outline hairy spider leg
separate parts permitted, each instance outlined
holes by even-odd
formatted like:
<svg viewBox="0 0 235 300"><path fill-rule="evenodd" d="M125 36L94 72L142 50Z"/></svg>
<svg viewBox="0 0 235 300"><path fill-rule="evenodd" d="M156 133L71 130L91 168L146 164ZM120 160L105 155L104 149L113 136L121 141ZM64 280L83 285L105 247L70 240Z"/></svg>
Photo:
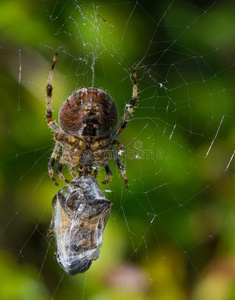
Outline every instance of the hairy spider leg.
<svg viewBox="0 0 235 300"><path fill-rule="evenodd" d="M126 126L129 119L132 113L138 98L136 74L136 72L134 69L133 73L134 83L133 88L133 92L132 97L130 103L127 107L127 109L124 115L123 121L121 123L119 127L118 127L114 136L116 138L123 130ZM117 165L121 171L123 177L126 185L126 189L130 188L129 187L128 178L127 180L126 172L124 166L118 156L115 150L112 147L112 154ZM115 139L112 142L112 144L118 146L118 147L122 152L124 149L124 145L119 141Z"/></svg>
<svg viewBox="0 0 235 300"><path fill-rule="evenodd" d="M129 119L132 113L138 98L137 97L138 94L137 89L136 71L134 69L133 73L134 83L133 88L133 92L132 97L130 102L131 103L127 105L127 109L124 115L123 120L120 125L117 129L115 134L114 137L115 138L120 135L120 134L126 126Z"/></svg>
<svg viewBox="0 0 235 300"><path fill-rule="evenodd" d="M130 188L129 187L128 179L127 178L125 168L118 156L116 152L112 146L111 151L113 152L111 152L114 159L118 167L121 171L122 175L126 185L126 189Z"/></svg>
<svg viewBox="0 0 235 300"><path fill-rule="evenodd" d="M54 148L54 149L49 162L48 165L48 169L50 177L55 185L58 186L58 184L55 178L54 179L53 169L55 162L60 150L60 146L61 147L59 143L57 141Z"/></svg>
<svg viewBox="0 0 235 300"><path fill-rule="evenodd" d="M63 181L70 184L74 184L76 182L71 181L66 179L62 173L62 169L64 164L62 162L61 164L61 159L60 159L57 166L56 172L59 178Z"/></svg>
<svg viewBox="0 0 235 300"><path fill-rule="evenodd" d="M54 58L53 56L53 61L51 66L50 71L46 88L47 94L47 104L46 108L47 112L46 113L46 117L48 125L53 131L57 132L60 128L54 120L52 120L52 104L51 100L52 96L52 91L53 89L52 84L54 68L58 53L55 53Z"/></svg>
<svg viewBox="0 0 235 300"><path fill-rule="evenodd" d="M77 176L76 172L74 171L74 167L71 167L70 169L70 173L73 178L76 178Z"/></svg>
<svg viewBox="0 0 235 300"><path fill-rule="evenodd" d="M96 167L94 170L94 178L97 178L98 174L98 171Z"/></svg>
<svg viewBox="0 0 235 300"><path fill-rule="evenodd" d="M122 143L119 141L115 139L115 140L112 141L112 144L117 146L121 151L124 151L124 147L123 143Z"/></svg>
<svg viewBox="0 0 235 300"><path fill-rule="evenodd" d="M112 176L112 172L108 164L107 163L104 167L105 170L107 174L107 176L106 180L102 182L102 184L106 184L111 180Z"/></svg>

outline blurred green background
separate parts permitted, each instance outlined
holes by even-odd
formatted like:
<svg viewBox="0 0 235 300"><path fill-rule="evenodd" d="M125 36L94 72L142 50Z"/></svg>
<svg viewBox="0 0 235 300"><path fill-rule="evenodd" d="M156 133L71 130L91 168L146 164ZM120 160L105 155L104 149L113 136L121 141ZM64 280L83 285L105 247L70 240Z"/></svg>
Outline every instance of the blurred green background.
<svg viewBox="0 0 235 300"><path fill-rule="evenodd" d="M235 130L234 123L235 111L234 92L235 36L234 1L146 1L142 2L108 1L104 3L97 1L24 1L0 0L0 89L1 97L0 120L1 139L0 200L0 299L8 300L33 299L39 300L54 299L97 299L230 300L235 299L235 283L234 158ZM105 90L115 102L120 113L120 122L126 105L132 96L132 70L136 68L138 81L139 101L131 120L119 139L126 147L122 160L126 167L131 189L126 190L121 175L114 162L109 162L114 177L108 186L103 186L104 171L100 169L98 181L107 198L114 203L111 215L105 230L103 244L99 258L86 273L72 277L66 275L53 258L55 250L54 241L46 237L52 211L51 200L63 183L57 188L52 183L47 173L47 166L53 147L53 138L45 120L46 82L54 52L59 51L53 82L53 107L55 120L62 102L77 89L91 85Z"/></svg>

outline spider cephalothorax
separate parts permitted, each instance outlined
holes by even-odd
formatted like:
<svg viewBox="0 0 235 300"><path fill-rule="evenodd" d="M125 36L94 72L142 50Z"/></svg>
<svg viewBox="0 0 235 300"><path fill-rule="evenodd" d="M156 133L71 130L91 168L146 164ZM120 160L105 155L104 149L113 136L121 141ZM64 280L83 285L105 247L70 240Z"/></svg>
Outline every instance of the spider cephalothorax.
<svg viewBox="0 0 235 300"><path fill-rule="evenodd" d="M108 183L112 177L112 173L108 165L109 153L111 153L118 166L121 171L126 184L127 189L129 186L124 167L113 147L114 145L118 146L121 151L124 147L122 143L116 140L116 138L126 126L128 120L132 112L137 100L137 95L136 72L134 71L134 78L133 95L130 103L127 107L123 120L118 128L118 112L115 104L111 98L103 91L99 89L90 87L80 89L70 96L63 104L59 113L59 121L60 127L52 118L52 111L51 104L53 71L57 56L56 52L50 71L47 87L47 112L46 116L49 127L55 132L54 136L56 143L50 160L48 166L50 176L54 184L58 185L53 174L53 168L61 147L62 147L62 153L60 157L56 171L60 179L68 183L72 183L62 175L62 168L64 164L68 165L70 169L71 175L75 178L77 175L74 169L76 168L80 175L91 173L93 167L95 170L95 177L97 174L96 167L104 167L107 174L107 179L102 183Z"/></svg>

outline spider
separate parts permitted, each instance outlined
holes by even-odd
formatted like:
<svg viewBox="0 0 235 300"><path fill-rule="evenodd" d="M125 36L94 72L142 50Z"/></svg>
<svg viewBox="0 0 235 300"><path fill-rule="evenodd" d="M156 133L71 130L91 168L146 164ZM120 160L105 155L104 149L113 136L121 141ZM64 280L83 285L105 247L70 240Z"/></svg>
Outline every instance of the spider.
<svg viewBox="0 0 235 300"><path fill-rule="evenodd" d="M80 176L90 174L94 168L94 177L98 174L97 167L104 167L107 175L105 180L101 183L106 184L112 179L112 173L108 164L109 154L110 152L122 174L127 190L129 185L125 169L114 148L116 145L122 152L124 148L123 144L116 139L126 126L137 101L137 94L136 71L133 71L134 84L133 87L133 94L129 105L126 105L127 109L121 123L117 128L118 120L118 111L114 102L104 91L93 87L83 88L75 92L65 101L60 109L59 116L59 121L60 127L52 118L52 84L54 68L58 53L55 53L51 67L46 88L47 94L46 118L48 125L54 132L55 146L48 165L49 174L54 184L59 186L54 176L53 169L61 147L62 152L58 162L56 173L60 179L67 183L73 184L75 182L66 179L62 173L62 168L65 163L69 167L73 179L77 176L75 169Z"/></svg>

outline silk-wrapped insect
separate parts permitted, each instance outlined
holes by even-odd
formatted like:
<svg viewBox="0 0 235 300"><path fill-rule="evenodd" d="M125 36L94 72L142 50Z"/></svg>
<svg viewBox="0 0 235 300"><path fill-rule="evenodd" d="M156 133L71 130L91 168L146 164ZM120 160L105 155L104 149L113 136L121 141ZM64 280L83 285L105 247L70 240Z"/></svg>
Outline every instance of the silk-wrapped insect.
<svg viewBox="0 0 235 300"><path fill-rule="evenodd" d="M53 199L52 203L53 209L53 213L51 223L49 227L47 235L49 236L54 235L57 249L56 257L59 264L69 275L73 275L87 271L91 265L92 261L98 259L100 250L99 250L102 244L104 229L111 211L112 202L106 199L94 177L90 175L86 176L81 176L74 179L75 183L72 185L67 185L58 192Z"/></svg>

